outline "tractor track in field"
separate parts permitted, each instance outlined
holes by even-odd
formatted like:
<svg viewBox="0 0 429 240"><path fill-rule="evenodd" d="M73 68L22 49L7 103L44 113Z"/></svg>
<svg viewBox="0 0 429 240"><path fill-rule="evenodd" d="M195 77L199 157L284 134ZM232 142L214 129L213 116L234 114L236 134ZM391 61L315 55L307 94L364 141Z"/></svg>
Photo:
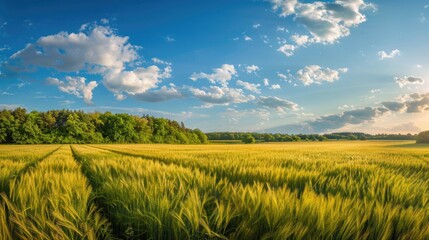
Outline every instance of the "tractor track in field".
<svg viewBox="0 0 429 240"><path fill-rule="evenodd" d="M251 185L257 183L261 183L265 185L265 187L273 189L284 187L287 187L291 192L296 191L300 194L304 191L305 185L294 186L290 185L286 182L280 183L276 183L266 179L265 177L257 175L252 175L252 177L248 178L248 175L235 174L231 174L227 172L223 172L219 174L215 172L213 172L211 168L207 167L197 166L190 166L185 164L181 164L161 157L157 157L140 154L135 154L106 148L84 145L95 149L108 151L119 155L140 158L146 160L158 162L167 165L172 165L193 170L198 170L207 175L214 177L219 181L222 179L227 179L230 183L234 184L239 183L245 185ZM247 181L243 179L249 179L251 179Z"/></svg>
<svg viewBox="0 0 429 240"><path fill-rule="evenodd" d="M215 176L218 182L222 179L226 179L233 184L240 183L244 185L251 185L257 183L261 183L266 186L263 186L272 189L286 187L292 192L297 191L299 199L305 188L305 182L304 185L292 185L287 182L278 183L274 183L267 179L262 176L255 175L251 176L251 180L247 181L245 180L247 175L233 174L227 172L223 172L220 174L215 173L217 172L212 172L210 168L198 166L189 166L185 164L181 164L161 157L150 156L143 154L124 152L107 148L91 146L92 145L84 145L91 148L108 151L117 154L124 156L136 157L145 160L153 161L168 165L172 165L190 169L193 170L200 170L201 172L210 176ZM341 193L335 193L340 195L345 198L352 198ZM312 189L318 194L326 195L327 193L320 192Z"/></svg>
<svg viewBox="0 0 429 240"><path fill-rule="evenodd" d="M87 180L89 184L93 190L94 195L93 196L93 202L100 212L107 220L110 223L114 239L123 239L123 232L119 231L119 227L114 218L107 210L109 205L102 196L97 195L96 192L100 187L100 183L97 183L92 175L88 165L91 160L86 159L86 158L79 155L78 151L74 149L73 145L70 145L71 152L76 163L80 166L80 170Z"/></svg>
<svg viewBox="0 0 429 240"><path fill-rule="evenodd" d="M26 173L37 167L38 164L50 156L62 147L64 146L62 145L57 148L49 152L45 155L31 162L26 165L19 171L14 175L13 174L10 178L10 180L14 179L18 180Z"/></svg>

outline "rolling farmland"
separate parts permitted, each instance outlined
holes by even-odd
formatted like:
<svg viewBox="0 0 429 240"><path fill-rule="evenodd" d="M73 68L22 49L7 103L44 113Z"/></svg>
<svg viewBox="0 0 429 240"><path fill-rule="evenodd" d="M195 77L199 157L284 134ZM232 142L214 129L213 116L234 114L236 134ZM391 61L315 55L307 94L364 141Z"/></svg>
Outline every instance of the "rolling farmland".
<svg viewBox="0 0 429 240"><path fill-rule="evenodd" d="M6 239L242 239L429 239L429 146L403 141L379 141L346 142L327 142L242 145L162 145L148 144L70 145L0 146L0 239Z"/></svg>

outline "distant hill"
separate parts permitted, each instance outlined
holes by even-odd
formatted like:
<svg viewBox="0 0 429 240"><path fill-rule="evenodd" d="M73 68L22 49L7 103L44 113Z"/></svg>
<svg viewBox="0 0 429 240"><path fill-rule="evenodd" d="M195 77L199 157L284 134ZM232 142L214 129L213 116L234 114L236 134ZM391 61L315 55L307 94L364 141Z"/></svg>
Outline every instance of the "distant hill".
<svg viewBox="0 0 429 240"><path fill-rule="evenodd" d="M100 113L101 112L87 113L82 111L56 110L41 112L34 111L27 113L26 109L22 108L18 108L13 110L0 110L0 143L15 144L84 143L165 143L190 144L207 143L207 137L201 130L197 129L192 130L185 127L183 123L178 122L163 118L156 118L148 115L140 116L125 114L114 114L110 112Z"/></svg>

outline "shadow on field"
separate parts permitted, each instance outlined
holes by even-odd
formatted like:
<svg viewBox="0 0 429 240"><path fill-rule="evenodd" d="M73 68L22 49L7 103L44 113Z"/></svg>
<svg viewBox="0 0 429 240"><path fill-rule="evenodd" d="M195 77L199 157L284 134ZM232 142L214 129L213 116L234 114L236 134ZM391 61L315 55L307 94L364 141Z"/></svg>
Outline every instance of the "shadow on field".
<svg viewBox="0 0 429 240"><path fill-rule="evenodd" d="M386 147L397 148L429 148L429 143L418 143L420 144L414 143L408 143L404 144L398 144L386 146Z"/></svg>

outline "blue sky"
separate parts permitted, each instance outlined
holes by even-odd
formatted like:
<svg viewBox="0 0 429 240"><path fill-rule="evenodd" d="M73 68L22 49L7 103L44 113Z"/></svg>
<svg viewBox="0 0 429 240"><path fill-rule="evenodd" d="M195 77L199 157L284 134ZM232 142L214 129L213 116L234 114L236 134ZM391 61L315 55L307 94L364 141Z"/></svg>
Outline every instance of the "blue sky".
<svg viewBox="0 0 429 240"><path fill-rule="evenodd" d="M413 133L429 129L429 24L429 1L373 1L351 0L321 1L286 0L259 1L255 0L215 1L100 1L39 1L2 0L0 6L0 108L24 107L29 110L72 109L77 110L123 112L140 115L147 114L184 121L188 127L211 131L258 131L294 133L320 133L338 131L362 131L372 133Z"/></svg>

